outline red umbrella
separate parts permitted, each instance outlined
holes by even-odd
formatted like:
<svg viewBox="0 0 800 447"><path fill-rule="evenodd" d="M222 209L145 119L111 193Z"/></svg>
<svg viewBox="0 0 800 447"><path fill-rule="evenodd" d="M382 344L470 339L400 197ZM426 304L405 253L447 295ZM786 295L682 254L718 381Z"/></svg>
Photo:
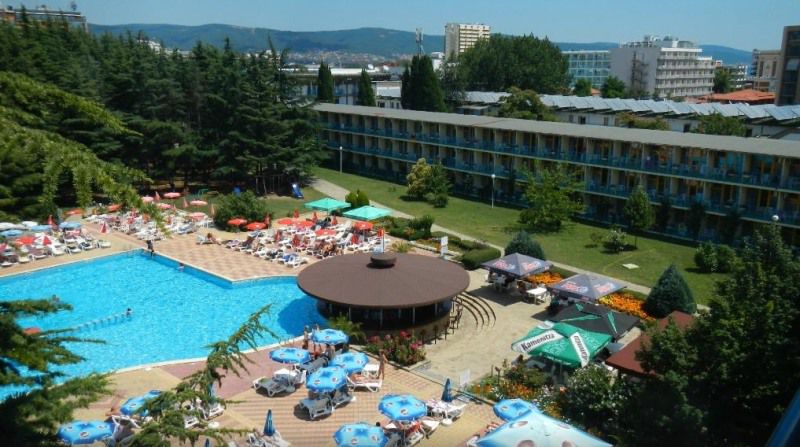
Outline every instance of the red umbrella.
<svg viewBox="0 0 800 447"><path fill-rule="evenodd" d="M102 233L104 234L109 232L108 226L106 222L103 222L103 223L100 229L100 233Z"/></svg>
<svg viewBox="0 0 800 447"><path fill-rule="evenodd" d="M173 205L172 205L168 203L160 203L157 205L159 209L166 210L173 208Z"/></svg>
<svg viewBox="0 0 800 447"><path fill-rule="evenodd" d="M354 224L353 227L356 230L360 230L358 231L365 230L369 230L373 228L373 224L369 222L359 221Z"/></svg>
<svg viewBox="0 0 800 447"><path fill-rule="evenodd" d="M333 224L331 225L338 225L338 221L336 216L334 216L331 223Z"/></svg>
<svg viewBox="0 0 800 447"><path fill-rule="evenodd" d="M24 329L23 332L27 335L34 335L40 333L41 333L41 329L38 327L34 327L36 326L32 327L29 327Z"/></svg>
<svg viewBox="0 0 800 447"><path fill-rule="evenodd" d="M164 194L164 197L168 199L173 199L177 198L181 196L181 194L177 192L169 192Z"/></svg>
<svg viewBox="0 0 800 447"><path fill-rule="evenodd" d="M191 204L189 205L198 206L203 206L207 205L207 202L202 200L193 200L189 202Z"/></svg>
<svg viewBox="0 0 800 447"><path fill-rule="evenodd" d="M298 235L296 234L295 234L292 240L292 245L296 247L296 246L300 245L300 239Z"/></svg>
<svg viewBox="0 0 800 447"><path fill-rule="evenodd" d="M32 236L28 235L25 236L23 236L16 239L15 242L18 245L30 245L34 243L36 239Z"/></svg>
<svg viewBox="0 0 800 447"><path fill-rule="evenodd" d="M74 209L67 211L66 214L71 216L74 215L81 215L83 211L80 209Z"/></svg>
<svg viewBox="0 0 800 447"><path fill-rule="evenodd" d="M114 212L120 209L121 206L118 204L111 204L107 207L107 211L110 212Z"/></svg>
<svg viewBox="0 0 800 447"><path fill-rule="evenodd" d="M299 218L299 212L297 208L294 210L293 217L295 218Z"/></svg>
<svg viewBox="0 0 800 447"><path fill-rule="evenodd" d="M154 200L154 198L150 196L145 196L141 197L142 202L147 203L153 202Z"/></svg>
<svg viewBox="0 0 800 447"><path fill-rule="evenodd" d="M46 235L42 237L41 244L44 245L50 245L52 244L52 240Z"/></svg>
<svg viewBox="0 0 800 447"><path fill-rule="evenodd" d="M227 221L228 225L235 226L239 226L243 225L247 223L247 220L242 218L234 218Z"/></svg>
<svg viewBox="0 0 800 447"><path fill-rule="evenodd" d="M253 231L260 230L266 227L266 224L262 222L253 222L248 224L245 228L250 231Z"/></svg>
<svg viewBox="0 0 800 447"><path fill-rule="evenodd" d="M316 230L315 233L318 237L323 237L336 235L338 233L334 230L328 229L319 229L321 230Z"/></svg>
<svg viewBox="0 0 800 447"><path fill-rule="evenodd" d="M351 238L351 243L356 244L358 243L358 236L354 234Z"/></svg>
<svg viewBox="0 0 800 447"><path fill-rule="evenodd" d="M282 225L290 225L294 223L294 220L291 218L286 217L288 218L282 218L278 220L277 219L277 224Z"/></svg>
<svg viewBox="0 0 800 447"><path fill-rule="evenodd" d="M314 211L312 217L312 221L316 222L318 219L317 213L318 212Z"/></svg>
<svg viewBox="0 0 800 447"><path fill-rule="evenodd" d="M154 199L157 203L158 202L162 199L161 198L158 192L156 191L154 195Z"/></svg>
<svg viewBox="0 0 800 447"><path fill-rule="evenodd" d="M206 217L206 214L201 212L193 212L195 213L190 213L189 216L194 220L198 220L202 219Z"/></svg>
<svg viewBox="0 0 800 447"><path fill-rule="evenodd" d="M314 223L310 221L304 220L298 220L294 222L294 225L300 227L310 227L314 225Z"/></svg>

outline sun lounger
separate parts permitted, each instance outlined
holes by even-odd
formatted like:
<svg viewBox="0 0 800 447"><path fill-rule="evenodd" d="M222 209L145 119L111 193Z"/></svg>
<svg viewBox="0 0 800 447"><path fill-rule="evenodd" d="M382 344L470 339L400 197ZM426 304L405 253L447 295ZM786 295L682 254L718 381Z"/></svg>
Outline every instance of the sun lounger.
<svg viewBox="0 0 800 447"><path fill-rule="evenodd" d="M436 417L453 420L462 416L467 406L466 403L445 402L438 399L431 399L426 402L430 414Z"/></svg>
<svg viewBox="0 0 800 447"><path fill-rule="evenodd" d="M347 379L348 387L353 390L364 389L371 392L377 392L381 390L382 386L382 380L375 378L365 378L361 380L353 381L348 375Z"/></svg>
<svg viewBox="0 0 800 447"><path fill-rule="evenodd" d="M97 240L96 242L98 247L101 248L109 248L111 247L111 243L109 241L103 240Z"/></svg>
<svg viewBox="0 0 800 447"><path fill-rule="evenodd" d="M318 357L318 358L310 362L304 364L298 365L298 369L305 370L308 376L320 368L325 367L329 361L324 357Z"/></svg>
<svg viewBox="0 0 800 447"><path fill-rule="evenodd" d="M333 410L333 406L331 400L327 396L316 399L303 399L298 403L298 407L302 410L307 411L311 420L314 420L320 417L332 414Z"/></svg>
<svg viewBox="0 0 800 447"><path fill-rule="evenodd" d="M285 265L290 266L293 268L296 268L303 264L308 263L308 258L298 256L293 258L286 262L285 261Z"/></svg>
<svg viewBox="0 0 800 447"><path fill-rule="evenodd" d="M256 433L249 433L247 437L247 447L290 447L291 443L282 438L279 432L275 431L271 437Z"/></svg>
<svg viewBox="0 0 800 447"><path fill-rule="evenodd" d="M331 403L335 409L352 401L356 399L349 391L348 387L342 387L335 391L331 399Z"/></svg>
<svg viewBox="0 0 800 447"><path fill-rule="evenodd" d="M295 384L284 378L277 377L273 378L264 377L260 377L253 382L253 387L256 391L263 390L269 397L273 397L277 394L294 392L296 388Z"/></svg>

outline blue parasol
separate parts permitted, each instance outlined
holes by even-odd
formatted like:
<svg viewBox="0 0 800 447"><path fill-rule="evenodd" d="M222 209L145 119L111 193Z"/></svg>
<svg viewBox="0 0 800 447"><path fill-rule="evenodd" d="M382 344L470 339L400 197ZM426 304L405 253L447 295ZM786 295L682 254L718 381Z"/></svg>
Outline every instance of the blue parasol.
<svg viewBox="0 0 800 447"><path fill-rule="evenodd" d="M25 233L24 232L20 230L14 229L9 229L11 230L7 230L0 232L0 236L9 237L15 237L20 236Z"/></svg>
<svg viewBox="0 0 800 447"><path fill-rule="evenodd" d="M290 347L283 347L271 351L269 355L272 360L277 362L291 364L300 364L308 362L310 359L310 354L307 350Z"/></svg>
<svg viewBox="0 0 800 447"><path fill-rule="evenodd" d="M331 364L343 368L348 375L358 372L361 372L369 361L369 359L366 354L359 352L349 352L335 356Z"/></svg>
<svg viewBox="0 0 800 447"><path fill-rule="evenodd" d="M113 424L102 421L79 421L81 420L68 423L61 426L58 431L58 437L62 440L70 445L76 445L91 444L97 441L111 437L113 433L114 428Z"/></svg>
<svg viewBox="0 0 800 447"><path fill-rule="evenodd" d="M477 441L477 447L499 447L523 445L548 446L557 446L570 445L584 447L611 447L611 445L572 426L537 412L531 412L521 417L506 423Z"/></svg>
<svg viewBox="0 0 800 447"><path fill-rule="evenodd" d="M427 408L426 404L415 397L410 395L386 395L381 400L379 404L379 411L392 420L399 421L413 421L427 415Z"/></svg>
<svg viewBox="0 0 800 447"><path fill-rule="evenodd" d="M346 343L348 342L349 338L345 333L339 330L331 329L323 329L325 330L314 331L311 336L312 341L316 343L332 344L336 345Z"/></svg>
<svg viewBox="0 0 800 447"><path fill-rule="evenodd" d="M534 411L538 412L537 407L531 402L521 399L515 398L517 399L504 399L494 405L493 410L496 415L505 421L511 421Z"/></svg>
<svg viewBox="0 0 800 447"><path fill-rule="evenodd" d="M306 387L309 389L316 392L332 392L346 385L347 381L347 376L344 369L336 366L322 367L307 377Z"/></svg>
<svg viewBox="0 0 800 447"><path fill-rule="evenodd" d="M441 400L445 402L452 402L452 401L454 397L452 394L452 387L450 378L447 378L444 387L442 395Z"/></svg>
<svg viewBox="0 0 800 447"><path fill-rule="evenodd" d="M338 447L349 447L353 446L364 447L384 447L388 441L381 427L373 426L363 423L356 424L347 424L340 427L333 436Z"/></svg>
<svg viewBox="0 0 800 447"><path fill-rule="evenodd" d="M212 447L210 438L206 438L206 440L204 446L205 447Z"/></svg>
<svg viewBox="0 0 800 447"><path fill-rule="evenodd" d="M38 232L48 232L52 231L52 227L49 225L35 225L30 228L31 231Z"/></svg>
<svg viewBox="0 0 800 447"><path fill-rule="evenodd" d="M274 436L275 432L275 431L272 419L272 413L271 409L269 409L266 416L265 425L263 431L263 435L266 436Z"/></svg>
<svg viewBox="0 0 800 447"><path fill-rule="evenodd" d="M59 228L63 230L63 229L72 230L77 229L81 227L81 223L79 222L62 222L59 226Z"/></svg>
<svg viewBox="0 0 800 447"><path fill-rule="evenodd" d="M161 394L161 391L157 390L152 390L147 393L142 395L133 397L129 399L120 407L120 411L123 415L130 416L139 413L142 417L147 416L147 410L141 411L142 408L147 401L153 399Z"/></svg>

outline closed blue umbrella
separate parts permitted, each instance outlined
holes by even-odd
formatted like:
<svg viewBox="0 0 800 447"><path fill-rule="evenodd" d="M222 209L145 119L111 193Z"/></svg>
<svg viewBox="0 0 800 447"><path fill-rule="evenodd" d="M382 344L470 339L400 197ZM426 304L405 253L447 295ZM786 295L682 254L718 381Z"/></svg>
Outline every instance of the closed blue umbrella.
<svg viewBox="0 0 800 447"><path fill-rule="evenodd" d="M271 409L269 409L266 417L265 424L263 431L264 436L273 436L275 433L275 431L272 419L272 413Z"/></svg>
<svg viewBox="0 0 800 447"><path fill-rule="evenodd" d="M15 229L9 229L11 230L7 230L0 232L0 236L9 237L14 237L21 236L23 233L24 235L23 231Z"/></svg>
<svg viewBox="0 0 800 447"><path fill-rule="evenodd" d="M538 411L537 407L531 402L521 399L515 398L517 399L504 399L494 405L493 410L496 415L505 421L513 420L525 415L533 411Z"/></svg>
<svg viewBox="0 0 800 447"><path fill-rule="evenodd" d="M349 352L335 356L331 364L343 368L348 375L362 371L369 361L369 359L366 354L359 352Z"/></svg>
<svg viewBox="0 0 800 447"><path fill-rule="evenodd" d="M447 378L444 387L442 395L441 400L445 402L452 402L453 399L451 382L450 378Z"/></svg>
<svg viewBox="0 0 800 447"><path fill-rule="evenodd" d="M316 392L332 392L346 385L347 375L343 368L336 366L322 367L307 377L306 387L309 389Z"/></svg>
<svg viewBox="0 0 800 447"><path fill-rule="evenodd" d="M512 421L506 423L475 442L480 447L501 447L523 445L548 446L557 446L570 445L584 447L611 447L611 445L572 426L537 412L531 412Z"/></svg>
<svg viewBox="0 0 800 447"><path fill-rule="evenodd" d="M64 229L71 230L77 229L81 227L81 223L77 222L62 222L59 226L60 229Z"/></svg>
<svg viewBox="0 0 800 447"><path fill-rule="evenodd" d="M52 231L52 227L49 225L35 225L30 228L31 231L38 232L48 232Z"/></svg>
<svg viewBox="0 0 800 447"><path fill-rule="evenodd" d="M347 424L340 427L334 435L334 439L338 447L350 447L354 446L363 447L384 447L388 441L381 427L373 426L362 423L356 424Z"/></svg>
<svg viewBox="0 0 800 447"><path fill-rule="evenodd" d="M78 445L91 444L95 442L112 436L114 427L113 424L102 421L73 421L61 426L58 431L58 437L62 440L70 445Z"/></svg>
<svg viewBox="0 0 800 447"><path fill-rule="evenodd" d="M282 363L295 364L300 364L308 362L310 359L310 354L307 350L290 347L283 347L271 351L269 355L272 360Z"/></svg>
<svg viewBox="0 0 800 447"><path fill-rule="evenodd" d="M152 390L147 393L142 395L133 397L127 400L120 408L120 412L124 415L130 416L139 413L141 409L147 401L155 398L161 394L161 391L157 390ZM141 416L147 416L147 410L140 412Z"/></svg>
<svg viewBox="0 0 800 447"><path fill-rule="evenodd" d="M205 447L212 447L211 441L210 438L206 438L206 440L204 446Z"/></svg>
<svg viewBox="0 0 800 447"><path fill-rule="evenodd" d="M315 343L335 344L333 345L347 343L349 338L345 333L339 330L331 329L324 329L312 333L311 338Z"/></svg>
<svg viewBox="0 0 800 447"><path fill-rule="evenodd" d="M385 395L379 403L379 411L392 420L399 421L413 421L427 415L427 408L426 404L415 397L410 395Z"/></svg>

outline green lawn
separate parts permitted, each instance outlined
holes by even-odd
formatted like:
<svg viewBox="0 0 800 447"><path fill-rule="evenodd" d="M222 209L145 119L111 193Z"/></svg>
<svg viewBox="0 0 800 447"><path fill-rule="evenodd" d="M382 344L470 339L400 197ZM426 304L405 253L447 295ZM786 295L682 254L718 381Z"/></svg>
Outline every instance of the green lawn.
<svg viewBox="0 0 800 447"><path fill-rule="evenodd" d="M534 236L542 245L549 259L647 286L652 286L670 262L677 265L690 285L698 302L706 304L713 290L715 280L723 276L696 273L692 271L694 248L655 239L639 237L638 250L616 254L605 253L599 248L588 247L591 232L607 233L606 229L580 223L571 223L567 228L556 234L541 234ZM371 199L397 210L416 216L427 214L434 216L436 223L446 228L504 247L511 236L505 229L516 222L520 210L497 206L493 209L486 203L451 197L448 206L442 209L435 208L425 202L407 201L401 198L405 192L404 186L319 167L315 172L318 177L335 183L350 190L360 189L365 191ZM621 266L627 262L639 265L638 269L628 270Z"/></svg>

